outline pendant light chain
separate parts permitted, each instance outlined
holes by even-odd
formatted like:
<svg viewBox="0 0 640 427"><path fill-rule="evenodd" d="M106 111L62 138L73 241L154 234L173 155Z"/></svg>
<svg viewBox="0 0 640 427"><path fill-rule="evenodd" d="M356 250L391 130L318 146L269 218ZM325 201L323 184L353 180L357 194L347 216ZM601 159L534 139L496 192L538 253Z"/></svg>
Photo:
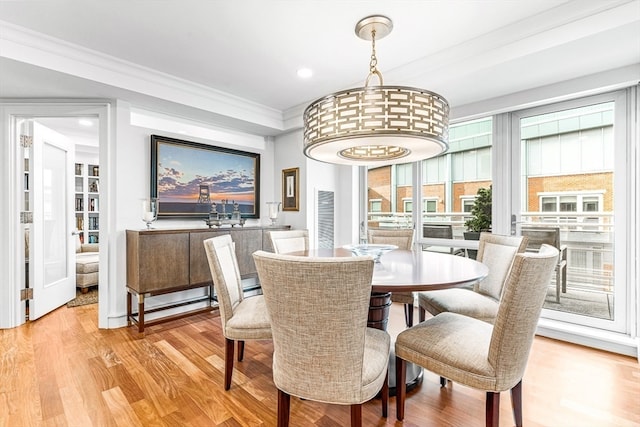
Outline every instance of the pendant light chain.
<svg viewBox="0 0 640 427"><path fill-rule="evenodd" d="M376 72L377 60L375 48L375 39L376 31L374 28L371 33L372 35L372 50L370 64L370 73L374 73Z"/></svg>
<svg viewBox="0 0 640 427"><path fill-rule="evenodd" d="M378 69L377 71L377 58L375 48L375 41L376 31L374 27L371 32L372 47L372 51L370 63L370 71L365 82L365 87L368 87L370 80L373 75L377 76L379 81L379 85L383 87L383 80L382 75Z"/></svg>

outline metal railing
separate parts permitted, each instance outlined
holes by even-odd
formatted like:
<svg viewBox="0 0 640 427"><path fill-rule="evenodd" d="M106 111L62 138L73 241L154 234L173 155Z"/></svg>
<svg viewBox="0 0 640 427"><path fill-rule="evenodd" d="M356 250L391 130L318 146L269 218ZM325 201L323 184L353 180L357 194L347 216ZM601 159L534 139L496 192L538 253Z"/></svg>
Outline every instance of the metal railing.
<svg viewBox="0 0 640 427"><path fill-rule="evenodd" d="M613 245L614 218L612 212L591 212L585 213L563 212L522 212L519 226L559 227L561 244L567 245L567 288L582 291L612 293L614 288ZM439 212L435 213L422 213L423 224L452 225L453 240L464 240L463 234L466 229L464 223L470 217L470 213L454 212ZM377 212L368 214L368 227L379 228L413 228L413 213ZM419 243L425 240L419 232L415 238ZM469 245L460 244L463 248ZM429 239L430 244L435 239ZM450 243L441 246L451 246Z"/></svg>

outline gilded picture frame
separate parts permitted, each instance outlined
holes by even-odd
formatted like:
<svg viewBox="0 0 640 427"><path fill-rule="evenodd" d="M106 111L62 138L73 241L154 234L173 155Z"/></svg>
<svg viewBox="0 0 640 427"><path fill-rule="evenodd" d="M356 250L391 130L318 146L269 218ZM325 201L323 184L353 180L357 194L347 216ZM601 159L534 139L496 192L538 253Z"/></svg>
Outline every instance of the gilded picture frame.
<svg viewBox="0 0 640 427"><path fill-rule="evenodd" d="M299 211L299 168L290 168L282 170L282 211Z"/></svg>

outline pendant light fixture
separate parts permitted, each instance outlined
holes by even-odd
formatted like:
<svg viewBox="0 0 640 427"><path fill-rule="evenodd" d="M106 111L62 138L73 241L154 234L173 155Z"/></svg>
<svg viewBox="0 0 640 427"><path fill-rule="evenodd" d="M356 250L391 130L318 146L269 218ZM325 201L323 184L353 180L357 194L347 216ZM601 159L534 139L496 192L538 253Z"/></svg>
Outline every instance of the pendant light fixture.
<svg viewBox="0 0 640 427"><path fill-rule="evenodd" d="M364 18L356 24L355 31L358 37L373 42L369 73L363 87L339 91L316 100L307 107L304 113L304 153L307 157L327 163L354 165L380 165L413 162L436 156L448 149L448 135L449 105L445 98L431 91L405 86L384 86L382 74L378 71L375 43L390 33L394 25L388 17L376 15ZM379 85L370 85L372 78L378 79Z"/></svg>

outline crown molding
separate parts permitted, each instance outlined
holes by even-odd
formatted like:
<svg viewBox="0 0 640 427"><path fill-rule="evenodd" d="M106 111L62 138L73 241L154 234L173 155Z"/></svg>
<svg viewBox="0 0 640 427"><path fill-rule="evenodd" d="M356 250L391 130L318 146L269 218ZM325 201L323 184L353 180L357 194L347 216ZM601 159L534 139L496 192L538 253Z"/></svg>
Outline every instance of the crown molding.
<svg viewBox="0 0 640 427"><path fill-rule="evenodd" d="M33 31L4 21L0 21L0 57L6 58L141 94L214 113L223 116L279 131L283 130L283 112L200 84L195 83L80 46Z"/></svg>

